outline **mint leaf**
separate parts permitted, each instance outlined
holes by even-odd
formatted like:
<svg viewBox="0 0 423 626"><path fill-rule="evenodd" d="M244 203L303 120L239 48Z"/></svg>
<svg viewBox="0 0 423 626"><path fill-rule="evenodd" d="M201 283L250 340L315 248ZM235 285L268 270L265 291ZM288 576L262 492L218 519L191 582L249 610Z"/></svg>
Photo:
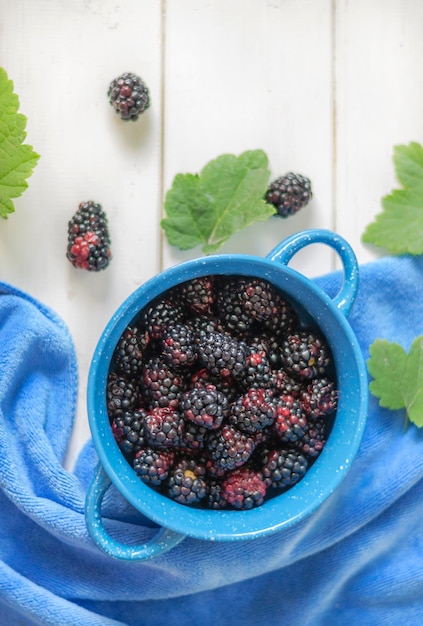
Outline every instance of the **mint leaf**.
<svg viewBox="0 0 423 626"><path fill-rule="evenodd" d="M0 216L5 218L14 211L13 198L19 197L28 186L26 180L31 174L40 156L33 151L32 147L23 143L26 137L25 131L27 118L18 112L19 106L18 96L13 91L13 84L4 69L0 68Z"/></svg>
<svg viewBox="0 0 423 626"><path fill-rule="evenodd" d="M205 254L214 253L236 232L258 221L263 221L275 214L275 209L263 199L266 191L270 173L267 167L268 163L267 157L262 150L245 151L238 156L224 154L209 162L199 174L177 174L165 198L165 207L166 217L160 222L170 244L184 250L200 245Z"/></svg>
<svg viewBox="0 0 423 626"><path fill-rule="evenodd" d="M412 141L408 146L404 145L394 146L393 159L396 175L403 188L394 190L390 194L383 197L381 203L384 211L376 216L375 220L367 226L362 236L362 241L384 248L392 254L406 254L419 255L423 253L423 149L421 145Z"/></svg>
<svg viewBox="0 0 423 626"><path fill-rule="evenodd" d="M379 398L379 404L383 407L393 410L406 409L406 426L410 420L418 427L423 427L423 336L419 336L413 342L408 355L399 344L380 339L375 340L370 347L370 357L367 363L369 372L373 379L370 383L369 388L372 394Z"/></svg>

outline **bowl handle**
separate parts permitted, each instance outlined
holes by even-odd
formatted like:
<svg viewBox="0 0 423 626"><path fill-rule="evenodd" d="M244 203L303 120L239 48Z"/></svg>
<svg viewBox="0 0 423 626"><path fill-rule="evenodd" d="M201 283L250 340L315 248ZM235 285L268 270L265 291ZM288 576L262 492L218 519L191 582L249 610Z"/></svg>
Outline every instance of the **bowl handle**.
<svg viewBox="0 0 423 626"><path fill-rule="evenodd" d="M90 535L95 544L104 551L108 555L121 560L130 561L141 561L153 558L161 554L174 547L184 539L185 535L176 532L166 528L162 527L153 538L144 544L130 546L117 541L108 534L104 527L101 516L101 504L104 496L111 483L101 464L98 464L96 471L88 487L86 498L85 514L87 527Z"/></svg>
<svg viewBox="0 0 423 626"><path fill-rule="evenodd" d="M344 280L338 293L333 299L335 306L347 317L357 294L358 286L359 272L358 263L354 252L350 245L339 235L329 230L321 229L312 229L297 233L285 239L272 249L266 257L273 261L277 261L285 265L287 265L293 256L303 248L311 244L322 243L331 247L337 252L341 259L344 271Z"/></svg>

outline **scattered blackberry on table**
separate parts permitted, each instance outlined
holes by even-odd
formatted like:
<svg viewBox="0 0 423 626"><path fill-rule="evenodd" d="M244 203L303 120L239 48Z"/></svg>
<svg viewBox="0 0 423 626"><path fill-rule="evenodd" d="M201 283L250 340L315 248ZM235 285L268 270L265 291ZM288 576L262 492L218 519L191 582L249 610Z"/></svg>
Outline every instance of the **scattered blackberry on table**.
<svg viewBox="0 0 423 626"><path fill-rule="evenodd" d="M115 372L109 374L106 387L106 403L109 417L112 419L126 411L132 410L138 406L139 402L139 390L137 385L133 382L125 377L120 375Z"/></svg>
<svg viewBox="0 0 423 626"><path fill-rule="evenodd" d="M90 201L85 202L81 202L76 212L68 223L68 240L66 256L74 267L96 272L105 269L108 265L111 259L110 238L109 234L107 217L100 204Z"/></svg>
<svg viewBox="0 0 423 626"><path fill-rule="evenodd" d="M222 483L221 496L231 507L238 509L250 509L259 506L263 503L267 489L266 483L261 473L244 467L230 473Z"/></svg>
<svg viewBox="0 0 423 626"><path fill-rule="evenodd" d="M180 404L180 411L188 421L211 430L215 430L219 428L227 414L229 404L226 396L212 384L208 384L204 386L198 386L185 392L182 396Z"/></svg>
<svg viewBox="0 0 423 626"><path fill-rule="evenodd" d="M169 472L174 462L175 454L173 450L164 450L151 447L144 447L136 453L133 465L135 471L142 481L153 486L160 486L164 481L168 479Z"/></svg>
<svg viewBox="0 0 423 626"><path fill-rule="evenodd" d="M162 338L162 357L169 365L175 369L185 368L193 365L197 358L197 354L194 343L194 334L187 324L181 323L175 323L167 328L164 332Z"/></svg>
<svg viewBox="0 0 423 626"><path fill-rule="evenodd" d="M140 389L143 393L147 404L149 408L160 407L178 407L181 395L184 389L184 379L182 375L174 370L166 364L160 356L151 356L145 363L141 373L140 384Z"/></svg>
<svg viewBox="0 0 423 626"><path fill-rule="evenodd" d="M180 446L183 439L183 421L179 413L175 410L169 407L157 407L152 409L146 416L144 422L144 433L145 439L148 445L163 448L176 447Z"/></svg>
<svg viewBox="0 0 423 626"><path fill-rule="evenodd" d="M274 206L279 216L285 218L298 212L300 209L308 204L312 197L311 182L307 177L290 172L273 181L269 186L265 196L266 201Z"/></svg>
<svg viewBox="0 0 423 626"><path fill-rule="evenodd" d="M232 470L246 463L254 451L255 447L254 439L249 435L230 425L226 424L220 429L216 431L211 431L206 443L206 448L209 456L215 468L219 468L228 471Z"/></svg>
<svg viewBox="0 0 423 626"><path fill-rule="evenodd" d="M136 409L131 411L124 411L113 419L111 423L114 436L121 450L126 454L136 453L139 449L145 445L145 440L143 428L145 419L147 412L143 409Z"/></svg>
<svg viewBox="0 0 423 626"><path fill-rule="evenodd" d="M146 85L142 79L134 73L126 72L111 81L107 93L110 103L122 120L127 121L129 120L136 121L141 113L143 113L150 105L149 91Z"/></svg>
<svg viewBox="0 0 423 626"><path fill-rule="evenodd" d="M210 370L211 373L222 377L233 376L234 378L241 376L246 366L248 348L246 344L224 333L212 331L203 334L197 348L199 360L203 366Z"/></svg>
<svg viewBox="0 0 423 626"><path fill-rule="evenodd" d="M140 373L144 363L144 358L145 352L150 340L149 335L145 332L136 327L128 326L123 333L118 343L114 353L114 363L117 370L127 376L137 377Z"/></svg>
<svg viewBox="0 0 423 626"><path fill-rule="evenodd" d="M288 488L293 486L301 480L307 472L309 463L303 453L294 448L281 449L276 449L266 450L262 455L261 471L265 482L268 488Z"/></svg>
<svg viewBox="0 0 423 626"><path fill-rule="evenodd" d="M269 426L273 425L276 415L276 406L271 393L265 389L250 388L246 393L242 395L231 405L230 410L229 422L235 427L246 433L253 434Z"/></svg>
<svg viewBox="0 0 423 626"><path fill-rule="evenodd" d="M281 359L282 365L286 372L295 378L301 379L305 381L317 377L322 377L326 374L330 359L329 347L324 339L320 334L306 330L302 330L298 332L291 334L282 342L281 349Z"/></svg>
<svg viewBox="0 0 423 626"><path fill-rule="evenodd" d="M329 415L335 411L337 407L338 397L338 391L336 390L334 381L325 377L320 379L318 378L312 380L303 391L300 399L302 407L308 417L313 418Z"/></svg>

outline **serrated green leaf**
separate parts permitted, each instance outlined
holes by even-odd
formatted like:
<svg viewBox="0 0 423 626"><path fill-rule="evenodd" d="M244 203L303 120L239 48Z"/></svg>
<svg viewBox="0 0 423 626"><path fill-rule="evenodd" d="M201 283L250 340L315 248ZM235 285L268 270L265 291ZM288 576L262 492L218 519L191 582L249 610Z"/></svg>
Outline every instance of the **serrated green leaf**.
<svg viewBox="0 0 423 626"><path fill-rule="evenodd" d="M27 179L32 173L39 159L39 155L33 151L32 147L23 143L26 137L26 117L18 112L19 106L18 96L13 91L13 84L4 69L0 68L0 216L4 218L14 211L13 199L19 197L28 186Z"/></svg>
<svg viewBox="0 0 423 626"><path fill-rule="evenodd" d="M380 405L391 410L405 409L407 418L418 427L423 427L423 336L419 336L413 342L408 355L399 344L380 339L375 340L370 347L370 357L367 363L369 372L373 379L369 384L369 388L373 395L379 398Z"/></svg>
<svg viewBox="0 0 423 626"><path fill-rule="evenodd" d="M404 188L395 190L383 197L381 203L384 210L376 216L374 221L367 226L362 235L362 242L373 244L382 248L393 254L407 254L418 255L423 254L423 149L421 145L412 141L408 146L403 145L395 146L393 158L397 177Z"/></svg>
<svg viewBox="0 0 423 626"><path fill-rule="evenodd" d="M274 207L266 203L263 199L267 186L270 173L267 167L267 155L261 150L243 152L239 157L226 153L207 163L199 175L185 174L177 175L165 197L165 208L166 216L161 223L170 244L182 249L189 249L201 244L204 254L215 253L233 234L255 222L265 220L275 213Z"/></svg>

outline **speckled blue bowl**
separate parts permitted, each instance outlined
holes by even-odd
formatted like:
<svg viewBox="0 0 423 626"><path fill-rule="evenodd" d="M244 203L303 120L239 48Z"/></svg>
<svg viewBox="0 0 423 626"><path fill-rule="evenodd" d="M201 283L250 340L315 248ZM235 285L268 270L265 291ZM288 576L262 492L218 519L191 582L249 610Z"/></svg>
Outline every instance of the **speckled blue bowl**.
<svg viewBox="0 0 423 626"><path fill-rule="evenodd" d="M365 364L355 336L346 318L354 301L358 286L358 267L355 255L348 243L338 235L326 230L312 230L299 233L283 241L264 258L245 255L216 255L189 261L164 271L141 286L118 308L102 334L93 357L88 380L88 416L94 444L99 457L99 465L87 492L86 505L86 522L91 537L102 550L113 557L129 561L150 559L175 546L187 536L205 540L228 541L253 539L281 531L312 513L334 490L345 476L358 450L366 420L368 392ZM319 327L329 343L333 356L339 392L339 403L334 424L323 451L302 480L289 490L269 500L255 509L243 511L218 511L192 508L178 503L158 493L140 480L123 456L113 436L106 407L106 382L114 349L125 328L148 303L171 287L195 277L221 274L244 275L268 280L288 297L304 322ZM131 505L160 527L155 536L145 544L134 546L119 542L108 534L102 522L101 505L104 495L112 482ZM314 243L323 243L335 249L342 261L344 269L344 281L337 296L332 299L310 280L288 266L289 261L301 248Z"/></svg>

